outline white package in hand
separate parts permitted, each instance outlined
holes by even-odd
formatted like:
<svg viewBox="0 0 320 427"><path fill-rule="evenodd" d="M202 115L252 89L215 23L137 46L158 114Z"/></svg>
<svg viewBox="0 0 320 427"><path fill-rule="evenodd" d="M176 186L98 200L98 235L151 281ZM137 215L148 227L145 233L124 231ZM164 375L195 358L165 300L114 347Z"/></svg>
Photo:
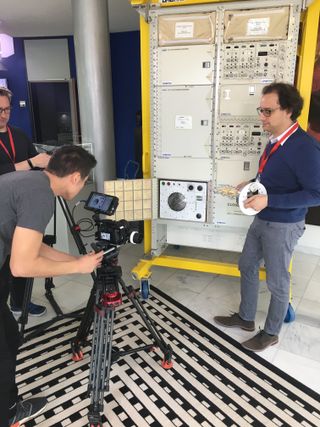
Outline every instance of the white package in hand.
<svg viewBox="0 0 320 427"><path fill-rule="evenodd" d="M238 204L241 211L246 215L255 215L260 211L257 211L252 208L246 208L244 207L244 203L246 200L254 195L260 194L261 195L267 195L267 193L266 189L261 183L256 181L257 182L252 182L246 185L240 192L238 198Z"/></svg>

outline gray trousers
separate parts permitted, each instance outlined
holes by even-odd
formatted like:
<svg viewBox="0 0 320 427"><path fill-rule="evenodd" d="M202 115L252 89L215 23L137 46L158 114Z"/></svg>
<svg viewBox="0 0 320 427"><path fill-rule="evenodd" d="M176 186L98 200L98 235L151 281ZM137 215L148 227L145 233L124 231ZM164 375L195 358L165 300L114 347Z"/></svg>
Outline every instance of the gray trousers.
<svg viewBox="0 0 320 427"><path fill-rule="evenodd" d="M284 223L263 221L256 216L248 231L242 253L239 262L239 268L241 275L241 301L239 311L239 316L245 320L253 321L255 318L257 307L259 288L259 268L263 259L266 270L266 280L268 288L271 294L267 317L265 322L264 331L272 335L278 335L281 329L288 308L290 289L290 274L288 271L294 248L298 240L303 234L305 227L304 221L293 223Z"/></svg>

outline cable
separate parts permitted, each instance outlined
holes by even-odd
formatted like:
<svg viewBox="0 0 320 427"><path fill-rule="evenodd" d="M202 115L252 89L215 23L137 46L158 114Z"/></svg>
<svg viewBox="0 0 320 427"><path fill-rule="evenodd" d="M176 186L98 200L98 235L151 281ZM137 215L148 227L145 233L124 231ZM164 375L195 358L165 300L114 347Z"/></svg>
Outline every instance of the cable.
<svg viewBox="0 0 320 427"><path fill-rule="evenodd" d="M86 237L84 238L93 237L96 235L93 233L88 234L84 234L84 232L90 232L95 229L94 228L94 224L91 218L84 217L76 221L74 217L74 213L76 208L81 204L79 203L84 203L87 201L85 200L80 200L74 205L72 209L71 214L73 220L79 228L79 233L81 237ZM87 224L87 228L82 228L81 224Z"/></svg>

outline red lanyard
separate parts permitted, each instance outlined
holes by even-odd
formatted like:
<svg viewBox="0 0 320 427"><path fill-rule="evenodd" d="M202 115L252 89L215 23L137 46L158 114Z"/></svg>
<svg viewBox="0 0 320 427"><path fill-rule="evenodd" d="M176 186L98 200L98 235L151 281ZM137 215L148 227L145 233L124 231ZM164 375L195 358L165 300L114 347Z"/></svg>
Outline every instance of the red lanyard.
<svg viewBox="0 0 320 427"><path fill-rule="evenodd" d="M8 157L9 157L13 164L15 164L16 153L15 148L15 147L11 131L10 131L9 127L7 127L9 138L11 148L13 155L12 157L11 155L6 147L2 141L0 139L0 144L3 149L6 153Z"/></svg>
<svg viewBox="0 0 320 427"><path fill-rule="evenodd" d="M275 143L274 144L270 151L268 155L266 153L266 148L264 151L261 157L258 173L260 175L263 171L267 162L272 154L276 151L283 142L297 130L299 126L297 122L294 125L290 127L280 139Z"/></svg>

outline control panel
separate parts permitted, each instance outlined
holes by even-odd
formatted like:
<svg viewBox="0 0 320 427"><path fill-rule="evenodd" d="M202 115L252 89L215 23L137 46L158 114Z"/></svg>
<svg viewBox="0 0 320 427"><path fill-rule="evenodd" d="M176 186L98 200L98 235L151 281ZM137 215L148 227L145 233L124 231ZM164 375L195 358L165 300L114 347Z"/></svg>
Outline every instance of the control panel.
<svg viewBox="0 0 320 427"><path fill-rule="evenodd" d="M261 125L255 124L221 124L219 127L219 143L216 147L216 160L231 159L244 159L249 156L258 156L259 158L266 143L267 138L266 134L263 130Z"/></svg>
<svg viewBox="0 0 320 427"><path fill-rule="evenodd" d="M185 181L160 180L159 184L160 186L159 190L160 204L160 218L173 219L177 220L201 222L206 222L207 183L203 182Z"/></svg>
<svg viewBox="0 0 320 427"><path fill-rule="evenodd" d="M285 59L286 55L286 43L282 42L268 42L270 43L228 44L223 47L224 64L222 74L222 80L255 80L253 79L272 81L276 79L283 80L286 73Z"/></svg>

